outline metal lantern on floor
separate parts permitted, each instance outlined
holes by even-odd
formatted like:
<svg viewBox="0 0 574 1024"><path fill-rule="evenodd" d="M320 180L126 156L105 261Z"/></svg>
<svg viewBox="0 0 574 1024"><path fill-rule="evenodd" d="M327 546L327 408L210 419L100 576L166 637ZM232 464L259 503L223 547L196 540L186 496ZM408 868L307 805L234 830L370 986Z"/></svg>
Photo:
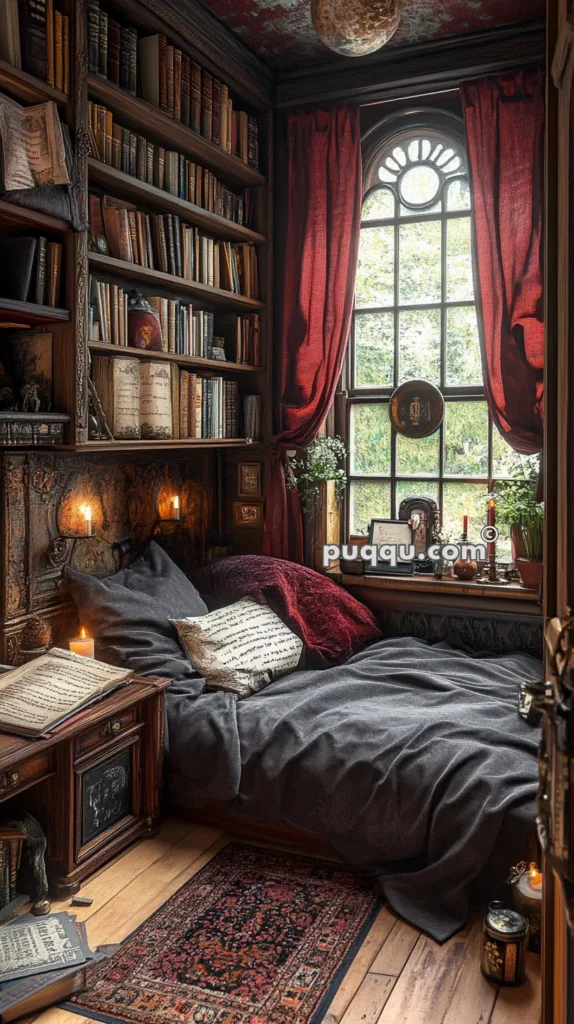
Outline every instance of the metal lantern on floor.
<svg viewBox="0 0 574 1024"><path fill-rule="evenodd" d="M311 0L311 10L314 27L321 41L334 52L350 57L358 57L375 52L387 43L393 36L399 25L404 0Z"/></svg>

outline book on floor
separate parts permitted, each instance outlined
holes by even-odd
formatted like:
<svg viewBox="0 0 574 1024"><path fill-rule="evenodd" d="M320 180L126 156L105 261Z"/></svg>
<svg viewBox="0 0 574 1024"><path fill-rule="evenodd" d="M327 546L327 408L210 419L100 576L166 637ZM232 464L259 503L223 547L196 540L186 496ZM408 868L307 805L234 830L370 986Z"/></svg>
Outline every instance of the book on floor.
<svg viewBox="0 0 574 1024"><path fill-rule="evenodd" d="M87 706L111 692L130 677L130 672L54 647L46 654L20 667L7 672L0 677L0 730L33 738L39 738ZM3 962L0 955L0 969Z"/></svg>

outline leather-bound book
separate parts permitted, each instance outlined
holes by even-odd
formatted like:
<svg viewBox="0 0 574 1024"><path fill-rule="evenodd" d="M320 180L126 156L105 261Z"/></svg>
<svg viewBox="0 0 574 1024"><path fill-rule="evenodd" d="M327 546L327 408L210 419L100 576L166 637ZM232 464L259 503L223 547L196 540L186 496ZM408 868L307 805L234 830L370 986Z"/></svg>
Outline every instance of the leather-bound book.
<svg viewBox="0 0 574 1024"><path fill-rule="evenodd" d="M189 57L182 55L181 80L181 121L188 128L190 124L191 102L191 62Z"/></svg>
<svg viewBox="0 0 574 1024"><path fill-rule="evenodd" d="M213 77L212 84L212 131L211 138L214 144L220 146L221 136L221 82Z"/></svg>
<svg viewBox="0 0 574 1024"><path fill-rule="evenodd" d="M155 149L154 144L148 141L146 144L146 183L150 185L154 185L154 171Z"/></svg>
<svg viewBox="0 0 574 1024"><path fill-rule="evenodd" d="M102 76L107 78L108 68L108 16L106 12L100 9L99 44L98 73Z"/></svg>
<svg viewBox="0 0 574 1024"><path fill-rule="evenodd" d="M47 258L48 242L46 237L40 237L37 239L34 269L31 285L29 299L32 302L42 305L46 304L47 294Z"/></svg>
<svg viewBox="0 0 574 1024"><path fill-rule="evenodd" d="M202 72L200 66L192 60L191 65L191 99L190 126L192 130L199 134L201 133L201 118L202 96Z"/></svg>
<svg viewBox="0 0 574 1024"><path fill-rule="evenodd" d="M28 73L44 80L47 78L47 33L46 0L19 0L18 6L21 47L22 67Z"/></svg>
<svg viewBox="0 0 574 1024"><path fill-rule="evenodd" d="M107 66L107 77L113 84L120 85L120 51L121 31L120 24L116 21L110 18L108 22L108 43Z"/></svg>
<svg viewBox="0 0 574 1024"><path fill-rule="evenodd" d="M70 45L69 22L69 17L62 15L62 39L63 61L63 90L66 95L70 95Z"/></svg>
<svg viewBox="0 0 574 1024"><path fill-rule="evenodd" d="M90 73L97 73L99 68L99 4L98 0L88 0L88 69Z"/></svg>
<svg viewBox="0 0 574 1024"><path fill-rule="evenodd" d="M114 123L112 127L112 166L117 169L122 169L122 155L123 133L123 129L118 125Z"/></svg>
<svg viewBox="0 0 574 1024"><path fill-rule="evenodd" d="M212 135L213 109L213 79L211 74L203 69L202 76L202 135L211 141Z"/></svg>
<svg viewBox="0 0 574 1024"><path fill-rule="evenodd" d="M137 95L138 50L138 40L136 28L128 28L128 32L129 50L128 54L129 58L128 63L128 90L133 96Z"/></svg>
<svg viewBox="0 0 574 1024"><path fill-rule="evenodd" d="M37 239L25 236L13 238L7 238L0 240L0 289L3 298L25 302L29 294L36 251Z"/></svg>
<svg viewBox="0 0 574 1024"><path fill-rule="evenodd" d="M220 129L220 137L219 144L223 150L227 150L228 122L228 105L229 101L228 86L221 82L220 93L220 120L221 124Z"/></svg>
<svg viewBox="0 0 574 1024"><path fill-rule="evenodd" d="M131 39L129 29L121 26L120 33L120 61L119 84L122 89L129 91L130 77L130 59Z"/></svg>
<svg viewBox="0 0 574 1024"><path fill-rule="evenodd" d="M167 95L167 107L166 112L173 117L174 109L174 47L168 44L166 47L166 73Z"/></svg>
<svg viewBox="0 0 574 1024"><path fill-rule="evenodd" d="M48 254L46 270L48 286L48 306L59 306L59 300L61 273L61 253L62 251L60 242L48 242Z"/></svg>
<svg viewBox="0 0 574 1024"><path fill-rule="evenodd" d="M181 121L181 97L182 75L182 52L175 47L173 53L174 71L173 94L173 115L175 120Z"/></svg>
<svg viewBox="0 0 574 1024"><path fill-rule="evenodd" d="M53 4L53 0L46 0L46 59L47 65L46 80L49 85L55 86L55 59L54 44L55 22L55 14Z"/></svg>

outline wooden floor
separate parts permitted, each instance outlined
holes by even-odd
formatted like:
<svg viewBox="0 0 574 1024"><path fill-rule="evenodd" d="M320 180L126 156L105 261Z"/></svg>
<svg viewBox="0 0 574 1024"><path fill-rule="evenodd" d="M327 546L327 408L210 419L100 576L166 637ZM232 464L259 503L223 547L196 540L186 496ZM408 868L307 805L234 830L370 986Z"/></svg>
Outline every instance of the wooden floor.
<svg viewBox="0 0 574 1024"><path fill-rule="evenodd" d="M393 912L383 907L353 961L325 1017L324 1024L540 1024L540 956L528 954L528 983L516 989L499 989L483 979L479 967L479 955L481 920L477 918L463 931L441 947L398 918ZM80 893L94 899L91 907L71 910L86 923L91 946L122 941L223 847L231 838L213 828L167 819L156 837L133 848L87 882ZM28 1024L89 1024L88 1019L57 1009L51 1009L26 1020ZM71 909L68 900L54 905L53 910Z"/></svg>

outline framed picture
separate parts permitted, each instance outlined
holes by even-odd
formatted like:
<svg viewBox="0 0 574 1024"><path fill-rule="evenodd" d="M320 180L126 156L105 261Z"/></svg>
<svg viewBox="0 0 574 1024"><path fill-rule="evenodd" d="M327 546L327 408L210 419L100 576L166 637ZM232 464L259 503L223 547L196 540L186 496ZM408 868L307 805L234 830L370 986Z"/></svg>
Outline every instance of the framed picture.
<svg viewBox="0 0 574 1024"><path fill-rule="evenodd" d="M430 498L413 496L403 500L400 505L398 515L399 519L409 523L414 532L414 542L416 556L420 563L416 566L418 572L434 572L434 563L426 559L420 559L421 554L425 555L431 545L437 542L440 534L440 513L436 502Z"/></svg>
<svg viewBox="0 0 574 1024"><path fill-rule="evenodd" d="M262 495L262 467L260 462L243 462L238 464L238 496L241 498L260 498Z"/></svg>
<svg viewBox="0 0 574 1024"><path fill-rule="evenodd" d="M369 531L369 544L378 548L384 545L392 545L396 547L396 564L378 559L375 568L367 563L365 572L384 574L411 574L415 571L413 559L405 559L400 557L399 548L403 547L406 552L414 543L414 532L409 522L399 520L381 519L371 519Z"/></svg>
<svg viewBox="0 0 574 1024"><path fill-rule="evenodd" d="M255 503L233 502L233 525L236 527L263 527L263 503Z"/></svg>

